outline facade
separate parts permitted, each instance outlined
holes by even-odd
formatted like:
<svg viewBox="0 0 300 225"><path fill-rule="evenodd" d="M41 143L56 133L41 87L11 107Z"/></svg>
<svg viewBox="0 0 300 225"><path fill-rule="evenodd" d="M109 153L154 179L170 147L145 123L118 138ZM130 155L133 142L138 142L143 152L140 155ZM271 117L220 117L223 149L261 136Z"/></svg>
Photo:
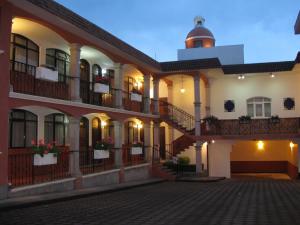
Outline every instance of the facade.
<svg viewBox="0 0 300 225"><path fill-rule="evenodd" d="M160 162L184 155L189 157L199 173L206 172L210 176L231 176L231 172L284 172L295 178L298 172L299 111L300 97L298 93L300 77L299 57L292 61L267 63L243 64L243 46L232 47L224 46L219 50L212 32L203 27L204 18L195 18L196 26L188 35L186 41L187 50L200 50L207 47L208 52L194 54L191 59L188 53L183 60L160 63L55 2L43 0L1 0L0 5L0 106L0 130L0 198L4 198L103 185L146 179L151 176L161 176L172 179L171 175L161 169ZM47 146L38 153L32 146ZM249 114L253 119L239 118ZM298 22L294 32L299 32ZM257 155L257 146L262 154Z"/></svg>

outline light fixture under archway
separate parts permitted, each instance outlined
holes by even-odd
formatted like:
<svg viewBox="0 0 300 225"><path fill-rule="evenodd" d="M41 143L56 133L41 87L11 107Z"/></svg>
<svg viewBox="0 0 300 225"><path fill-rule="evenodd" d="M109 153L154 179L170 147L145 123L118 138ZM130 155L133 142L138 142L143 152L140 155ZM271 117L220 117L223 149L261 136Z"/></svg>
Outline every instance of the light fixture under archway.
<svg viewBox="0 0 300 225"><path fill-rule="evenodd" d="M180 91L182 94L186 92L186 91L183 84L183 76L181 76L181 86Z"/></svg>

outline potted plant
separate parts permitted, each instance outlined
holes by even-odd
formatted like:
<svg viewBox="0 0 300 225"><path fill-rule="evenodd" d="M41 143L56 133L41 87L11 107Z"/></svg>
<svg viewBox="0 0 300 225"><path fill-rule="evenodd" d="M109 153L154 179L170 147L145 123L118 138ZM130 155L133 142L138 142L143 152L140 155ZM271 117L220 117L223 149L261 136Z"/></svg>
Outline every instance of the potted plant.
<svg viewBox="0 0 300 225"><path fill-rule="evenodd" d="M271 122L269 123L274 123L275 124L280 122L280 119L278 115L275 115L271 116L269 120Z"/></svg>
<svg viewBox="0 0 300 225"><path fill-rule="evenodd" d="M214 126L218 124L219 120L218 118L212 115L210 116L208 116L203 119L205 123L205 126L208 131L211 130L211 126Z"/></svg>
<svg viewBox="0 0 300 225"><path fill-rule="evenodd" d="M138 155L143 153L143 143L141 142L134 142L131 147L131 155Z"/></svg>
<svg viewBox="0 0 300 225"><path fill-rule="evenodd" d="M57 164L57 157L59 153L59 152L58 148L54 145L54 143L45 144L44 142L45 141L41 139L38 143L35 143L34 139L31 143L32 145L32 149L34 153L34 166L39 166L48 165Z"/></svg>
<svg viewBox="0 0 300 225"><path fill-rule="evenodd" d="M133 88L131 92L130 97L132 101L142 102L142 92L139 90L135 88Z"/></svg>
<svg viewBox="0 0 300 225"><path fill-rule="evenodd" d="M111 138L109 137L110 138L103 139L103 140L96 143L94 147L94 159L102 159L109 158L110 156L110 150L113 146L113 142Z"/></svg>
<svg viewBox="0 0 300 225"><path fill-rule="evenodd" d="M94 86L94 91L97 93L101 93L108 94L109 92L109 78L105 76L104 77L100 76L96 76L94 80L95 81Z"/></svg>
<svg viewBox="0 0 300 225"><path fill-rule="evenodd" d="M246 124L250 123L251 119L252 118L248 115L244 116L246 115L242 116L239 117L239 122L242 124Z"/></svg>

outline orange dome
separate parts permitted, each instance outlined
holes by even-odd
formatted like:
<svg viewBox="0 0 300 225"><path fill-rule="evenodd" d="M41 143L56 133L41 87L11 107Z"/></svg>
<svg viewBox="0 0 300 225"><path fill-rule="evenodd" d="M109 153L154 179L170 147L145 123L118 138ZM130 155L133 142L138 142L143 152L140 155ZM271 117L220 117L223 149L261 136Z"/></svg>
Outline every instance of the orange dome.
<svg viewBox="0 0 300 225"><path fill-rule="evenodd" d="M208 47L213 47L215 44L215 40L213 35L212 32L205 27L203 25L205 21L205 19L201 17L196 17L194 20L195 24L195 28L189 32L187 36L185 41L186 43L186 48Z"/></svg>

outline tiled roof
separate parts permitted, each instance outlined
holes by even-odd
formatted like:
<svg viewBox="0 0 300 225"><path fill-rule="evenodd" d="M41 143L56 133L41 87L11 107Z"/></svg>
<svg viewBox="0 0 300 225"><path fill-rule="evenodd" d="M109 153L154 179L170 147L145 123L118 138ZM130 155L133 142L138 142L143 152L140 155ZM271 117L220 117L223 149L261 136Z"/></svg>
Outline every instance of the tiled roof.
<svg viewBox="0 0 300 225"><path fill-rule="evenodd" d="M68 22L98 38L104 41L126 53L152 66L157 69L159 69L159 63L155 60L133 47L119 39L113 35L94 24L63 6L55 1L49 0L26 0L31 3Z"/></svg>
<svg viewBox="0 0 300 225"><path fill-rule="evenodd" d="M211 58L207 59L187 60L180 61L176 61L164 62L160 63L161 68L162 72L172 72L181 71L192 70L205 69L220 68L221 66L220 62L218 58Z"/></svg>
<svg viewBox="0 0 300 225"><path fill-rule="evenodd" d="M299 13L294 27L295 33L296 34L300 34L300 10Z"/></svg>
<svg viewBox="0 0 300 225"><path fill-rule="evenodd" d="M222 68L224 72L224 74L234 74L253 73L273 72L287 71L291 71L295 65L295 61L284 61L282 62L274 62L262 63L244 64L230 65L226 65L222 66Z"/></svg>

